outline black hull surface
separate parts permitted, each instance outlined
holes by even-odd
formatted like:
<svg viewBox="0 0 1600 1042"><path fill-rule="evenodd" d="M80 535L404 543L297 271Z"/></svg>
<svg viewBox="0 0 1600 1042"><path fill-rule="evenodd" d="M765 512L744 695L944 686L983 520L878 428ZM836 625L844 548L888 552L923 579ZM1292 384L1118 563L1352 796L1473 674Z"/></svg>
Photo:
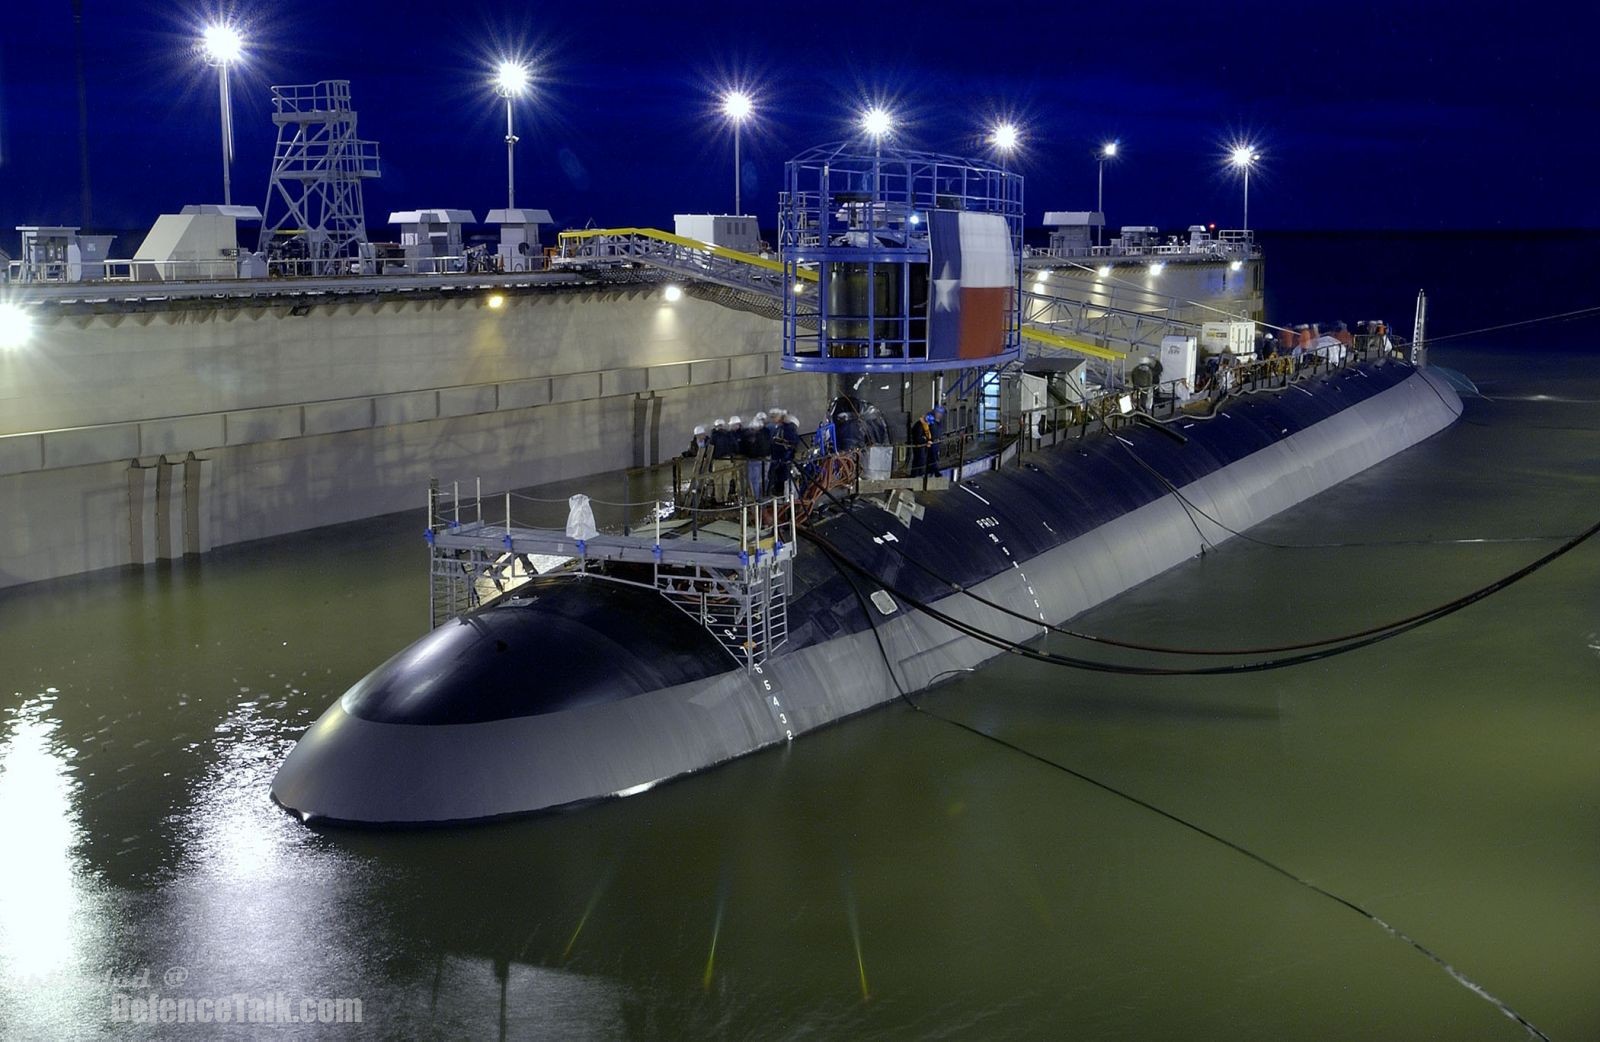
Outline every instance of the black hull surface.
<svg viewBox="0 0 1600 1042"><path fill-rule="evenodd" d="M273 784L274 799L307 820L392 825L442 824L533 812L614 795L625 795L791 738L976 666L1000 651L890 597L894 611L862 607L877 586L842 570L824 554L804 548L795 560L789 641L756 673L737 667L706 632L658 594L582 576L540 580L510 600L442 627L382 665L327 710L293 750ZM1397 362L1354 366L1284 388L1231 399L1209 420L1175 420L1167 432L1138 427L1037 452L1025 464L982 473L946 491L919 496L924 515L907 526L874 505L856 502L815 529L851 561L899 591L1008 641L1036 638L1042 627L951 592L951 581L1039 622L1060 623L1196 555L1205 541L1214 544L1318 493L1449 426L1462 407L1446 380ZM1172 494L1169 484L1225 528L1198 519Z"/></svg>

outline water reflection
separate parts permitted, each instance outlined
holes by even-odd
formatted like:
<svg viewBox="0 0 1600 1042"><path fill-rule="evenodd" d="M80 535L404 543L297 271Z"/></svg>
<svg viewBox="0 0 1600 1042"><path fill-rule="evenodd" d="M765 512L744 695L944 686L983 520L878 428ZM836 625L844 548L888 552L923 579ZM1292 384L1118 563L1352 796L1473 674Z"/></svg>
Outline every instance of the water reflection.
<svg viewBox="0 0 1600 1042"><path fill-rule="evenodd" d="M0 858L0 968L9 976L32 982L72 967L80 946L74 932L81 919L78 866L73 855L81 830L74 803L75 787L70 765L73 751L54 740L60 724L47 717L52 695L47 694L28 701L9 715L6 739L0 749L0 834L8 838L5 855Z"/></svg>
<svg viewBox="0 0 1600 1042"><path fill-rule="evenodd" d="M31 1024L66 1038L77 1024L106 1015L104 978L116 961L106 950L109 908L102 886L81 860L80 850L84 835L78 808L80 785L74 774L75 749L61 739L61 724L52 713L59 694L53 687L8 709L0 726L0 858L0 1023Z"/></svg>

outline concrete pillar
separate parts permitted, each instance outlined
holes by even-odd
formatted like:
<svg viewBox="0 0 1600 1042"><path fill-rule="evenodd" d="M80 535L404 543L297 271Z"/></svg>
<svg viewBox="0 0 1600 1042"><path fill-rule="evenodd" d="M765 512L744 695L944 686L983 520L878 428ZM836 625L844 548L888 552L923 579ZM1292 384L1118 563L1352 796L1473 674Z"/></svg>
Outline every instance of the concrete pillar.
<svg viewBox="0 0 1600 1042"><path fill-rule="evenodd" d="M156 492L155 515L156 555L158 559L169 559L181 556L183 552L183 509L181 461L172 461L162 455L156 466Z"/></svg>
<svg viewBox="0 0 1600 1042"><path fill-rule="evenodd" d="M633 443L632 466L637 467L653 466L660 461L660 423L663 400L652 392L636 396L633 405Z"/></svg>
<svg viewBox="0 0 1600 1042"><path fill-rule="evenodd" d="M156 557L155 503L156 495L156 467L152 465L141 465L138 459L133 459L126 473L128 499L129 562L141 565L151 563Z"/></svg>
<svg viewBox="0 0 1600 1042"><path fill-rule="evenodd" d="M184 479L184 554L200 554L209 551L213 545L210 489L213 469L208 458L198 457L191 451L183 463Z"/></svg>

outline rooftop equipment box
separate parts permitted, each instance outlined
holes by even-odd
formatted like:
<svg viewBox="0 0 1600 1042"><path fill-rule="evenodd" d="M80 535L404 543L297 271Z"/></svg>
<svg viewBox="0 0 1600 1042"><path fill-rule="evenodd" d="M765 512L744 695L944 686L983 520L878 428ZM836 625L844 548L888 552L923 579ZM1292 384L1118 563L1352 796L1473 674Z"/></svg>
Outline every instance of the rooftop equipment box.
<svg viewBox="0 0 1600 1042"><path fill-rule="evenodd" d="M746 253L758 253L760 249L760 232L758 219L753 215L675 214L674 218L676 235Z"/></svg>

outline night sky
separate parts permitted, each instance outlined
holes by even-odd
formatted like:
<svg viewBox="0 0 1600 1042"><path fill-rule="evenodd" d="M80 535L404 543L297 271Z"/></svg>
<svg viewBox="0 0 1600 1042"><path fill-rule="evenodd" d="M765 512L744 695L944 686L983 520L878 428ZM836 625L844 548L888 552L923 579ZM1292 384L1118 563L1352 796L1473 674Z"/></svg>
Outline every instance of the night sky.
<svg viewBox="0 0 1600 1042"><path fill-rule="evenodd" d="M1300 4L1296 2L935 4L354 2L266 0L230 8L251 42L235 83L235 202L263 203L273 140L268 85L349 78L365 135L380 142L384 177L366 188L368 221L379 240L389 210L442 205L484 212L504 203L503 110L487 84L495 57L517 51L536 60L536 94L518 109L518 204L549 208L561 225L670 225L672 212L732 209L732 136L714 110L717 89L739 80L759 93L759 123L745 131L745 207L772 225L783 161L807 146L848 136L854 112L868 99L885 99L902 120L905 146L960 153L980 148L986 122L1007 113L1024 126L1029 224L1047 209L1092 209L1097 145L1120 138L1124 158L1106 171L1109 223L1239 225L1240 185L1221 163L1228 141L1249 135L1265 156L1251 183L1251 226L1270 229L1600 228L1600 97L1593 44L1600 21L1593 6L1495 3ZM160 212L221 198L216 76L196 59L193 40L209 9L168 4L82 0L93 227L142 230ZM13 0L0 18L0 246L14 250L17 223L82 223L73 19L68 0Z"/></svg>

